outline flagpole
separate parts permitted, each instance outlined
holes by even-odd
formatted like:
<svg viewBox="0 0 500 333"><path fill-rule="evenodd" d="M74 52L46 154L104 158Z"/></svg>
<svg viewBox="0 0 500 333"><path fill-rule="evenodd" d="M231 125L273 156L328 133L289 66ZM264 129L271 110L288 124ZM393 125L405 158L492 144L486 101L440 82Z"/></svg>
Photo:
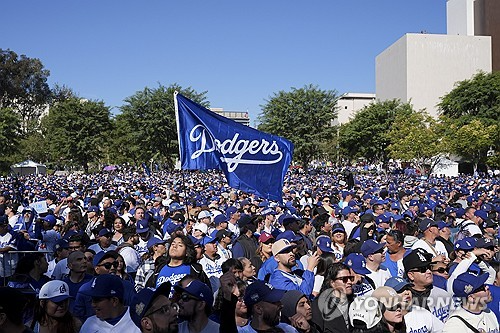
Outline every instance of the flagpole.
<svg viewBox="0 0 500 333"><path fill-rule="evenodd" d="M176 120L177 134L178 138L179 154L179 159L181 163L181 171L182 169L182 158L181 143L180 145L181 140L180 127L179 118L178 103L177 99L178 91L174 91L174 107Z"/></svg>

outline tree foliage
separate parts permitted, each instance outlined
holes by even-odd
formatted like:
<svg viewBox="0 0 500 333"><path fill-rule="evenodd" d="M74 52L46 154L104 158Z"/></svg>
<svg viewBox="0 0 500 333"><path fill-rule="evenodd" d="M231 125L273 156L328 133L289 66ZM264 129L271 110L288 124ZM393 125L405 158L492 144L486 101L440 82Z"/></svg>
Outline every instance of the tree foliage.
<svg viewBox="0 0 500 333"><path fill-rule="evenodd" d="M492 145L494 139L498 132L498 125L487 125L477 118L469 123L461 126L459 122L451 123L450 132L453 133L453 139L448 140L448 143L452 151L473 163L474 165L474 170L476 170L478 164L482 162L486 162L487 152Z"/></svg>
<svg viewBox="0 0 500 333"><path fill-rule="evenodd" d="M448 148L443 139L443 133L441 124L424 111L415 111L410 114L398 114L395 118L394 122L388 133L390 143L388 147L389 156L395 159L406 161L413 161L422 172L429 166L428 172L431 173L436 165L439 164L443 154L446 153Z"/></svg>
<svg viewBox="0 0 500 333"><path fill-rule="evenodd" d="M441 102L437 105L443 115L455 119L464 118L470 120L479 118L484 119L489 119L495 121L499 121L500 109L500 72L486 73L480 72L471 79L458 82L453 90L441 98Z"/></svg>
<svg viewBox="0 0 500 333"><path fill-rule="evenodd" d="M12 156L18 151L18 147L21 135L19 127L20 121L20 117L14 112L8 108L0 108L0 157L0 168L6 170L10 162L12 162Z"/></svg>
<svg viewBox="0 0 500 333"><path fill-rule="evenodd" d="M107 145L109 145L109 130L111 129L110 112L108 107L106 107L102 101L93 101L71 97L55 104L51 108L49 114L42 119L42 132L46 140L48 151L52 160L58 163L77 165L82 166L87 173L90 165L89 164L103 159L102 153Z"/></svg>
<svg viewBox="0 0 500 333"><path fill-rule="evenodd" d="M19 56L13 51L0 49L0 108L10 108L20 115L22 128L23 132L28 132L32 124L37 123L44 109L46 108L51 96L51 91L47 82L49 71L45 69L42 63L39 59L29 58L24 55Z"/></svg>
<svg viewBox="0 0 500 333"><path fill-rule="evenodd" d="M167 87L161 85L157 88L146 88L125 99L125 104L120 108L122 112L115 117L113 134L114 142L112 152L114 161L118 163L127 162L139 163L148 161L152 159L172 165L174 155L178 157L177 134L173 93L177 91L192 100L206 107L210 106L206 99L206 91L199 93L190 87L184 89L176 83Z"/></svg>
<svg viewBox="0 0 500 333"><path fill-rule="evenodd" d="M404 117L412 114L413 110L412 106L408 103L402 103L398 100L385 101L373 103L358 111L350 122L342 125L340 129L339 140L340 148L345 156L349 158L365 158L370 162L380 161L385 162L388 158L387 153L387 149L391 141L390 139L389 132L397 116Z"/></svg>
<svg viewBox="0 0 500 333"><path fill-rule="evenodd" d="M293 142L295 146L294 155L294 160L299 161L306 169L309 162L314 158L320 157L324 152L321 148L321 145L331 141L336 132L336 128L331 125L332 120L335 118L336 114L335 106L338 99L338 94L334 91L321 90L317 86L307 85L302 88L291 88L291 91L280 91L269 98L264 106L262 106L262 112L259 116L259 124L258 129L266 132L284 137Z"/></svg>

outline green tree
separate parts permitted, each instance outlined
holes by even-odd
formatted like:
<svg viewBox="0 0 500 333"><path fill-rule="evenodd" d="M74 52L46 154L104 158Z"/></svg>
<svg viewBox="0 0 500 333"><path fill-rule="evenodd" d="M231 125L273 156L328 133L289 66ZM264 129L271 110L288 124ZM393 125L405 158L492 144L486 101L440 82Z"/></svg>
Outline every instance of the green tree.
<svg viewBox="0 0 500 333"><path fill-rule="evenodd" d="M447 144L454 153L473 163L475 172L478 164L486 162L488 151L494 141L496 135L498 135L498 127L496 124L492 125L487 125L478 119L474 119L470 123L463 125L456 121L454 123L448 122L449 132L453 134L448 136L449 138Z"/></svg>
<svg viewBox="0 0 500 333"><path fill-rule="evenodd" d="M391 101L376 102L366 106L357 112L352 120L346 124L343 124L340 129L339 140L340 149L344 155L351 159L356 158L365 158L371 162L385 162L388 160L387 149L391 141L388 134L397 116L404 116L412 114L413 110L412 106L408 103L402 103L398 100L389 100Z"/></svg>
<svg viewBox="0 0 500 333"><path fill-rule="evenodd" d="M19 148L19 143L21 135L19 126L20 122L20 117L14 112L8 108L0 108L0 142L3 144L0 144L0 169L3 171L7 171L10 164L14 160L12 158Z"/></svg>
<svg viewBox="0 0 500 333"><path fill-rule="evenodd" d="M429 175L438 164L447 150L443 136L441 124L424 111L415 111L410 114L398 114L395 119L388 133L390 143L388 147L389 156L395 159L406 161L411 161L416 164L417 168L423 173L427 168Z"/></svg>
<svg viewBox="0 0 500 333"><path fill-rule="evenodd" d="M322 157L324 151L321 147L321 145L332 140L336 132L336 128L331 124L336 115L335 105L339 97L335 91L320 90L317 86L307 85L302 88L291 88L291 91L280 91L269 98L266 104L262 106L262 111L259 117L259 130L284 137L293 142L295 146L294 153L294 159L300 162L305 169L312 159Z"/></svg>
<svg viewBox="0 0 500 333"><path fill-rule="evenodd" d="M137 163L147 162L151 159L173 165L173 157L178 155L177 130L173 95L175 91L206 107L210 106L206 98L206 91L199 93L190 87L184 89L176 83L166 87L160 84L158 88L146 88L125 99L125 104L120 107L121 113L117 115L114 122L112 158L116 163L129 162Z"/></svg>
<svg viewBox="0 0 500 333"><path fill-rule="evenodd" d="M45 69L42 63L39 59L29 58L24 55L19 56L13 51L0 49L0 108L10 108L20 115L21 119L21 128L24 133L29 132L34 124L38 123L40 117L43 111L47 106L51 97L51 91L47 83L47 79L49 75L49 71Z"/></svg>
<svg viewBox="0 0 500 333"><path fill-rule="evenodd" d="M48 115L42 119L42 132L46 140L47 148L52 160L58 163L65 163L80 166L88 173L90 163L99 161L102 157L102 153L107 145L109 145L109 132L111 128L110 113L109 108L101 101L96 101L81 99L75 97L71 97L54 104L51 108Z"/></svg>
<svg viewBox="0 0 500 333"><path fill-rule="evenodd" d="M454 89L442 97L438 106L442 115L455 119L466 117L467 120L478 119L489 119L495 121L500 121L500 72L496 72L490 73L480 72L471 79L457 82Z"/></svg>

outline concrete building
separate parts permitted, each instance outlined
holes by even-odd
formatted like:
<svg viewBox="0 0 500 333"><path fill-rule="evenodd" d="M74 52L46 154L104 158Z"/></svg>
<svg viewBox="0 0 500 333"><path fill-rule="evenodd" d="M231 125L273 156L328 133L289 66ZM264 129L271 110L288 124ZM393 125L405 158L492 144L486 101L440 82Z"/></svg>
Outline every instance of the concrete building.
<svg viewBox="0 0 500 333"><path fill-rule="evenodd" d="M487 36L440 35L428 34L406 34L376 57L376 95L379 100L399 99L404 102L411 102L416 110L426 109L433 117L438 115L436 106L440 101L440 97L452 90L456 82L471 78L479 71L491 72L491 38Z"/></svg>
<svg viewBox="0 0 500 333"><path fill-rule="evenodd" d="M447 0L447 35L477 36L490 36L492 47L492 71L500 71L500 1L496 0Z"/></svg>
<svg viewBox="0 0 500 333"><path fill-rule="evenodd" d="M348 122L354 117L356 112L366 106L375 101L376 95L372 93L344 93L339 99L337 103L337 118L333 120L332 125L339 125L344 124Z"/></svg>
<svg viewBox="0 0 500 333"><path fill-rule="evenodd" d="M225 112L223 108L210 108L210 110L219 114L227 118L235 121L246 126L250 126L250 120L248 112L240 111L226 111Z"/></svg>

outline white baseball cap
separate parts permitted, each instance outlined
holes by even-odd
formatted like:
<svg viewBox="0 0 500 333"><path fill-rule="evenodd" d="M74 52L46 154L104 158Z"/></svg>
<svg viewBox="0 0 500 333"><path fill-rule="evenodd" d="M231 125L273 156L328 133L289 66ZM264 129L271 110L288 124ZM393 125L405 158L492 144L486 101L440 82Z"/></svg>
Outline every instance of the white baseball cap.
<svg viewBox="0 0 500 333"><path fill-rule="evenodd" d="M69 289L68 285L64 282L59 280L55 280L45 283L41 288L39 294L39 299L50 300L54 302L59 302L67 299L70 297L69 293Z"/></svg>
<svg viewBox="0 0 500 333"><path fill-rule="evenodd" d="M204 223L196 223L193 228L193 230L199 230L203 232L205 234L207 234L208 230L208 226Z"/></svg>
<svg viewBox="0 0 500 333"><path fill-rule="evenodd" d="M212 213L210 211L204 210L202 211L198 214L198 220L200 220L204 218L208 218L212 217Z"/></svg>

